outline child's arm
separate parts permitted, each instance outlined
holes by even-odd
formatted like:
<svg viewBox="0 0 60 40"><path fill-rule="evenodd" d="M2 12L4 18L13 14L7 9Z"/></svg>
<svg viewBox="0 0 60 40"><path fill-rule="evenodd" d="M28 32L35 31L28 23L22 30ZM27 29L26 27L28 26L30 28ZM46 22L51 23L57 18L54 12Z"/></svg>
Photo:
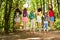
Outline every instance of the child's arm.
<svg viewBox="0 0 60 40"><path fill-rule="evenodd" d="M49 10L48 12L48 21L50 21Z"/></svg>

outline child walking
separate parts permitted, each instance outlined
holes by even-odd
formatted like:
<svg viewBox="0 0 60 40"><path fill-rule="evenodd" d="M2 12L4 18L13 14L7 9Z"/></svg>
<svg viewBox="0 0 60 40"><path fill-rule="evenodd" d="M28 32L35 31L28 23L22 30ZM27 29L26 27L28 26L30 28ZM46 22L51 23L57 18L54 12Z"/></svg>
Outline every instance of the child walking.
<svg viewBox="0 0 60 40"><path fill-rule="evenodd" d="M30 29L30 33L31 31L35 32L35 15L33 11L31 11L29 17L31 26Z"/></svg>
<svg viewBox="0 0 60 40"><path fill-rule="evenodd" d="M20 28L17 26L20 26L20 15L23 13L17 8L15 11L14 16L14 20L15 24L14 27L14 31L16 28Z"/></svg>
<svg viewBox="0 0 60 40"><path fill-rule="evenodd" d="M44 32L47 31L48 33L48 17L47 13L45 13L44 18Z"/></svg>
<svg viewBox="0 0 60 40"><path fill-rule="evenodd" d="M28 9L24 8L23 13L23 19L22 17L23 25L23 30L26 30L27 23L28 21L28 17L27 10Z"/></svg>
<svg viewBox="0 0 60 40"><path fill-rule="evenodd" d="M41 13L42 9L40 7L38 10L37 18L38 28L39 32L41 32L42 28L42 14Z"/></svg>

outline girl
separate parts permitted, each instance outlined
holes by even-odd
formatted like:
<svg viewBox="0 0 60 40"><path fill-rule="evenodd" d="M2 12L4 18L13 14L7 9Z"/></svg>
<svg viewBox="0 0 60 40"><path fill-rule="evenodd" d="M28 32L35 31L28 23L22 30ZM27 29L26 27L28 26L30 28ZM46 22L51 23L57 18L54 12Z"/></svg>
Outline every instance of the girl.
<svg viewBox="0 0 60 40"><path fill-rule="evenodd" d="M50 22L50 26L52 30L54 28L52 27L54 23L54 12L52 8L52 5L49 5L49 9L48 14Z"/></svg>
<svg viewBox="0 0 60 40"><path fill-rule="evenodd" d="M28 9L24 8L23 13L23 19L22 17L23 25L23 30L26 30L27 22L28 22L28 18L27 15L28 17L27 10Z"/></svg>
<svg viewBox="0 0 60 40"><path fill-rule="evenodd" d="M15 23L14 28L16 28L16 26L20 26L20 19L21 11L17 8L15 11L14 15L14 19Z"/></svg>
<svg viewBox="0 0 60 40"><path fill-rule="evenodd" d="M38 28L39 26L38 30L41 31L42 29L42 17L41 13L42 9L40 7L38 10L37 18Z"/></svg>
<svg viewBox="0 0 60 40"><path fill-rule="evenodd" d="M35 33L35 15L33 11L31 11L29 16L30 20L31 28L30 26L30 31L34 31Z"/></svg>

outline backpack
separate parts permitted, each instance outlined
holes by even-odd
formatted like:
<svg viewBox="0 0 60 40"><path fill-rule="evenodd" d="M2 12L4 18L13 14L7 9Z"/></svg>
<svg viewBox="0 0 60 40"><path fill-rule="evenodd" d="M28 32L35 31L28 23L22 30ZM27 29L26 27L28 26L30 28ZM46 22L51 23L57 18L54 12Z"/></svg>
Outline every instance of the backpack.
<svg viewBox="0 0 60 40"><path fill-rule="evenodd" d="M29 18L32 19L35 17L33 13L30 13Z"/></svg>
<svg viewBox="0 0 60 40"><path fill-rule="evenodd" d="M27 13L25 11L23 14L23 17L26 17L27 15Z"/></svg>

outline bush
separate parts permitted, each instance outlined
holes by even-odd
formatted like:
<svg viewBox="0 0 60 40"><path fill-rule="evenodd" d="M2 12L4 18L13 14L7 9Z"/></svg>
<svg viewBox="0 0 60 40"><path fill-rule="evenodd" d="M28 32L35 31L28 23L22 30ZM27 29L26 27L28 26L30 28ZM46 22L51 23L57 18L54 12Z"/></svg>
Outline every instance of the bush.
<svg viewBox="0 0 60 40"><path fill-rule="evenodd" d="M3 26L0 26L0 32L3 32Z"/></svg>
<svg viewBox="0 0 60 40"><path fill-rule="evenodd" d="M54 28L57 30L60 30L60 20L57 20L54 24Z"/></svg>

